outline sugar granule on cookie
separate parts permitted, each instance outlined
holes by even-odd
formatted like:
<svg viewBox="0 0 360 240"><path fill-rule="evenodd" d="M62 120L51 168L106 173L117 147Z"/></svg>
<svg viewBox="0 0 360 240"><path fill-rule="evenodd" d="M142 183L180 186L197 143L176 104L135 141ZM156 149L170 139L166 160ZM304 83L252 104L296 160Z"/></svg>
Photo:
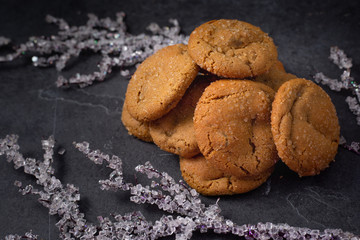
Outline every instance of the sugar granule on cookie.
<svg viewBox="0 0 360 240"><path fill-rule="evenodd" d="M198 72L198 67L190 57L187 51L187 46L183 44L178 44L163 48L145 60L138 68L132 77L128 85L125 101L131 116L140 121L149 121L158 119L173 109L180 100L189 86L195 78Z"/></svg>
<svg viewBox="0 0 360 240"><path fill-rule="evenodd" d="M309 176L318 174L323 170L328 167L331 161L333 161L336 154L339 142L340 129L335 108L326 92L320 87L311 81L304 79L294 79L286 82L280 87L275 96L275 99L272 105L271 124L271 128L278 153L282 161L291 169L296 172L301 176Z"/></svg>
<svg viewBox="0 0 360 240"><path fill-rule="evenodd" d="M200 67L216 75L228 78L245 78L257 76L269 70L277 58L277 49L272 39L258 27L242 21L225 19L213 20L203 24L196 28L190 35L188 44L189 54Z"/></svg>

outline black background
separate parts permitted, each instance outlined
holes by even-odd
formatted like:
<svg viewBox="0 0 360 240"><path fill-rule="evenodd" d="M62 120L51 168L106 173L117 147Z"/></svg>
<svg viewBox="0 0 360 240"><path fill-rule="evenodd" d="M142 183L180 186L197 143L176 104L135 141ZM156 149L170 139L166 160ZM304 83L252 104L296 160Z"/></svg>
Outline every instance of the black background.
<svg viewBox="0 0 360 240"><path fill-rule="evenodd" d="M108 192L100 190L98 180L107 178L108 169L94 164L73 148L72 141L89 141L93 149L100 149L109 154L115 154L123 158L125 177L128 181L134 181L134 166L149 160L159 170L167 172L176 179L181 179L177 157L159 150L154 144L146 143L129 136L120 121L121 110L128 79L120 75L118 69L106 81L84 89L58 89L53 85L59 73L53 68L33 68L29 57L9 63L0 63L0 139L11 133L19 134L21 150L24 155L41 159L42 153L40 140L53 134L57 141L56 149L66 148L65 156L55 155L56 176L64 183L72 183L79 187L81 195L80 207L89 221L95 222L98 215L107 216L111 213L123 213L140 209L149 220L157 220L163 213L154 206L131 204L128 192ZM100 17L115 17L116 12L123 11L127 14L126 21L130 34L141 34L152 21L162 26L167 25L170 18L178 19L184 33L188 35L195 27L208 20L223 18L243 20L259 26L272 37L278 47L279 57L288 72L309 79L319 70L333 78L339 78L341 71L328 60L330 46L338 45L353 59L354 66L351 75L360 80L360 1L354 1L213 1L157 1L153 0L143 1L33 1L18 1L0 1L0 35L11 38L16 45L24 42L31 36L56 34L58 28L43 21L47 13L63 18L71 25L81 25L87 22L87 13L93 13ZM266 184L247 194L221 197L219 202L224 216L239 224L263 222L284 223L296 226L320 229L337 227L360 235L360 157L354 153L340 147L334 163L318 176L300 178L281 163L277 164L275 172ZM58 239L58 231L55 226L58 217L48 215L48 211L38 203L35 196L22 196L12 182L18 180L35 184L34 179L24 174L21 169L16 170L1 156L0 167L0 239L9 234L22 234L31 229L43 239ZM344 101L350 91L333 92L323 86L331 97L337 109L342 135L349 141L359 141L360 127ZM82 55L61 73L67 76L76 72L87 73L94 70L100 57L86 53ZM221 239L225 237L213 234L200 235L194 234L194 239L212 238ZM205 203L214 203L217 198L203 197ZM139 181L147 182L138 175Z"/></svg>

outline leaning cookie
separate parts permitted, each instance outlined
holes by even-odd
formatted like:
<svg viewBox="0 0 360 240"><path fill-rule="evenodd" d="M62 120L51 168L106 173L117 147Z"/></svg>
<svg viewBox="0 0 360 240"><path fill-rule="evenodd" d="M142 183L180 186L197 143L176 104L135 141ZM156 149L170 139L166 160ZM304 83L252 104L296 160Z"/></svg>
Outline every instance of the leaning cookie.
<svg viewBox="0 0 360 240"><path fill-rule="evenodd" d="M145 60L138 68L132 77L128 85L125 99L130 115L140 121L149 121L158 119L173 109L180 100L191 83L195 78L198 72L198 67L190 57L187 51L187 46L183 44L178 44L163 48Z"/></svg>
<svg viewBox="0 0 360 240"><path fill-rule="evenodd" d="M260 174L271 167L277 162L278 158L275 145L272 137L270 121L271 104L275 93L271 88L263 84L251 81L243 80L219 80L209 85L205 90L196 107L194 115L194 126L196 139L200 150L207 160L217 168L229 175L241 178L247 177L251 178Z"/></svg>
<svg viewBox="0 0 360 240"><path fill-rule="evenodd" d="M204 90L210 83L209 77L205 76L197 76L197 77L188 89L183 97L176 107L167 114L161 118L151 122L149 126L151 136L155 144L163 150L185 157L191 157L200 153L195 137L194 131L193 120L194 112L196 105Z"/></svg>
<svg viewBox="0 0 360 240"><path fill-rule="evenodd" d="M258 27L245 22L234 20L222 19L210 21L199 26L191 33L188 44L189 54L200 67L216 75L228 78L243 78L254 77L268 71L277 58L277 49L271 38Z"/></svg>
<svg viewBox="0 0 360 240"><path fill-rule="evenodd" d="M311 81L303 79L294 79L286 82L281 86L275 96L275 99L272 105L271 124L271 128L279 155L282 161L291 169L296 172L301 176L309 176L318 174L323 170L328 167L329 163L334 160L338 148L340 129L335 108L330 98L323 89Z"/></svg>
<svg viewBox="0 0 360 240"><path fill-rule="evenodd" d="M152 142L152 138L150 134L149 127L149 123L147 122L141 122L133 118L128 112L126 104L124 103L122 111L121 120L123 124L128 131L129 134L134 136L144 141L151 142Z"/></svg>
<svg viewBox="0 0 360 240"><path fill-rule="evenodd" d="M289 73L286 72L284 68L282 63L278 60L277 60L270 69L266 72L254 78L254 81L263 83L264 84L270 87L276 91L277 91L282 84L289 80L297 78L297 76L293 74Z"/></svg>
<svg viewBox="0 0 360 240"><path fill-rule="evenodd" d="M257 176L252 179L243 179L228 175L224 174L221 170L213 166L202 155L198 155L192 158L184 158L180 157L180 168L183 178L187 183L191 187L201 194L206 195L214 196L219 195L229 195L245 193L255 189L264 183L272 173L273 168L268 169L261 174L262 175Z"/></svg>

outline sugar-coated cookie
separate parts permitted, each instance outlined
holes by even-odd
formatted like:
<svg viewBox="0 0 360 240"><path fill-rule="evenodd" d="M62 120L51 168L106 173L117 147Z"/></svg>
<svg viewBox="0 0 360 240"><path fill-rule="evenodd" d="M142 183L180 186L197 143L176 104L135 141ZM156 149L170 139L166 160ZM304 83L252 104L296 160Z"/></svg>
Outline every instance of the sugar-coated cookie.
<svg viewBox="0 0 360 240"><path fill-rule="evenodd" d="M248 192L258 187L266 181L273 171L273 167L264 171L262 174L251 179L244 179L224 174L223 172L216 167L211 165L208 160L204 159L206 158L200 154L192 158L184 158L180 157L180 169L184 180L194 189L201 194L214 196L217 195L228 195L244 193Z"/></svg>
<svg viewBox="0 0 360 240"><path fill-rule="evenodd" d="M151 142L152 142L152 138L150 134L149 127L149 123L147 122L141 122L135 119L128 113L126 105L124 103L122 111L121 120L123 124L128 131L129 134L134 136L144 141Z"/></svg>
<svg viewBox="0 0 360 240"><path fill-rule="evenodd" d="M200 67L216 75L228 78L245 78L257 76L269 70L277 58L277 49L272 39L258 27L245 22L236 20L221 19L219 20L213 20L203 24L198 27L191 33L188 44L189 54Z"/></svg>
<svg viewBox="0 0 360 240"><path fill-rule="evenodd" d="M266 72L258 76L253 80L259 82L260 82L270 87L276 91L277 91L282 84L288 80L297 78L298 77L293 74L289 73L286 72L282 63L278 60L277 60L270 69Z"/></svg>
<svg viewBox="0 0 360 240"><path fill-rule="evenodd" d="M190 86L183 97L174 109L172 109L169 113L157 120L150 122L149 129L154 143L164 150L184 157L191 157L200 153L195 137L193 121L194 111L197 103L204 90L210 83L209 77L199 75Z"/></svg>
<svg viewBox="0 0 360 240"><path fill-rule="evenodd" d="M194 115L194 125L196 138L200 151L211 164L225 173L237 177L252 177L260 174L274 165L278 158L271 131L270 120L271 105L275 93L271 88L263 84L251 81L243 80L219 80L209 85L205 90L198 103Z"/></svg>
<svg viewBox="0 0 360 240"><path fill-rule="evenodd" d="M275 99L272 105L271 125L275 143L280 157L288 167L296 172L301 176L307 176L319 174L321 170L325 169L334 158L337 152L339 141L340 128L335 108L326 92L320 87L311 81L303 79L294 79L286 82L280 87L275 96Z"/></svg>
<svg viewBox="0 0 360 240"><path fill-rule="evenodd" d="M173 109L180 100L191 83L195 78L198 72L198 67L190 57L187 50L187 46L183 44L178 44L163 48L145 60L138 68L132 77L128 85L125 101L129 112L131 116L140 121L149 121L157 119L161 117Z"/></svg>

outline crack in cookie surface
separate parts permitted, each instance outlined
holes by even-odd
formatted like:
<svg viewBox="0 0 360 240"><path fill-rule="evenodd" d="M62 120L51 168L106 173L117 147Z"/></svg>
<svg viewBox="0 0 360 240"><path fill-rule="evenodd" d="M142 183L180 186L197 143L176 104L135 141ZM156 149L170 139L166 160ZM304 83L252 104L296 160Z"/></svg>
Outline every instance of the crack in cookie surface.
<svg viewBox="0 0 360 240"><path fill-rule="evenodd" d="M339 135L339 127L335 109L328 95L320 87L308 80L302 79L295 79L287 81L280 87L275 97L271 119L272 119L272 130L279 155L284 162L301 176L314 175L325 169L334 158L337 150Z"/></svg>
<svg viewBox="0 0 360 240"><path fill-rule="evenodd" d="M273 165L277 161L277 157L273 154L276 150L272 139L270 125L270 114L271 104L274 94L273 90L262 84L244 80L218 80L207 87L201 97L195 110L194 119L195 135L202 154L217 167L226 173L239 177L247 177L259 174ZM257 132L255 137L253 131L255 127ZM257 141L253 141L256 137Z"/></svg>
<svg viewBox="0 0 360 240"><path fill-rule="evenodd" d="M205 23L194 30L191 34L189 40L189 53L199 66L214 74L225 77L234 78L238 78L253 77L261 74L267 71L271 67L273 62L277 59L277 50L271 38L259 28L245 22L234 20L221 19Z"/></svg>
<svg viewBox="0 0 360 240"><path fill-rule="evenodd" d="M198 155L192 158L184 158L180 157L180 169L183 177L186 182L193 188L200 193L204 195L208 195L212 196L217 195L230 195L244 193L252 190L258 187L267 180L267 178L272 174L273 168L268 169L259 175L252 178L238 178L234 176L227 174L216 168L208 161L202 155Z"/></svg>

